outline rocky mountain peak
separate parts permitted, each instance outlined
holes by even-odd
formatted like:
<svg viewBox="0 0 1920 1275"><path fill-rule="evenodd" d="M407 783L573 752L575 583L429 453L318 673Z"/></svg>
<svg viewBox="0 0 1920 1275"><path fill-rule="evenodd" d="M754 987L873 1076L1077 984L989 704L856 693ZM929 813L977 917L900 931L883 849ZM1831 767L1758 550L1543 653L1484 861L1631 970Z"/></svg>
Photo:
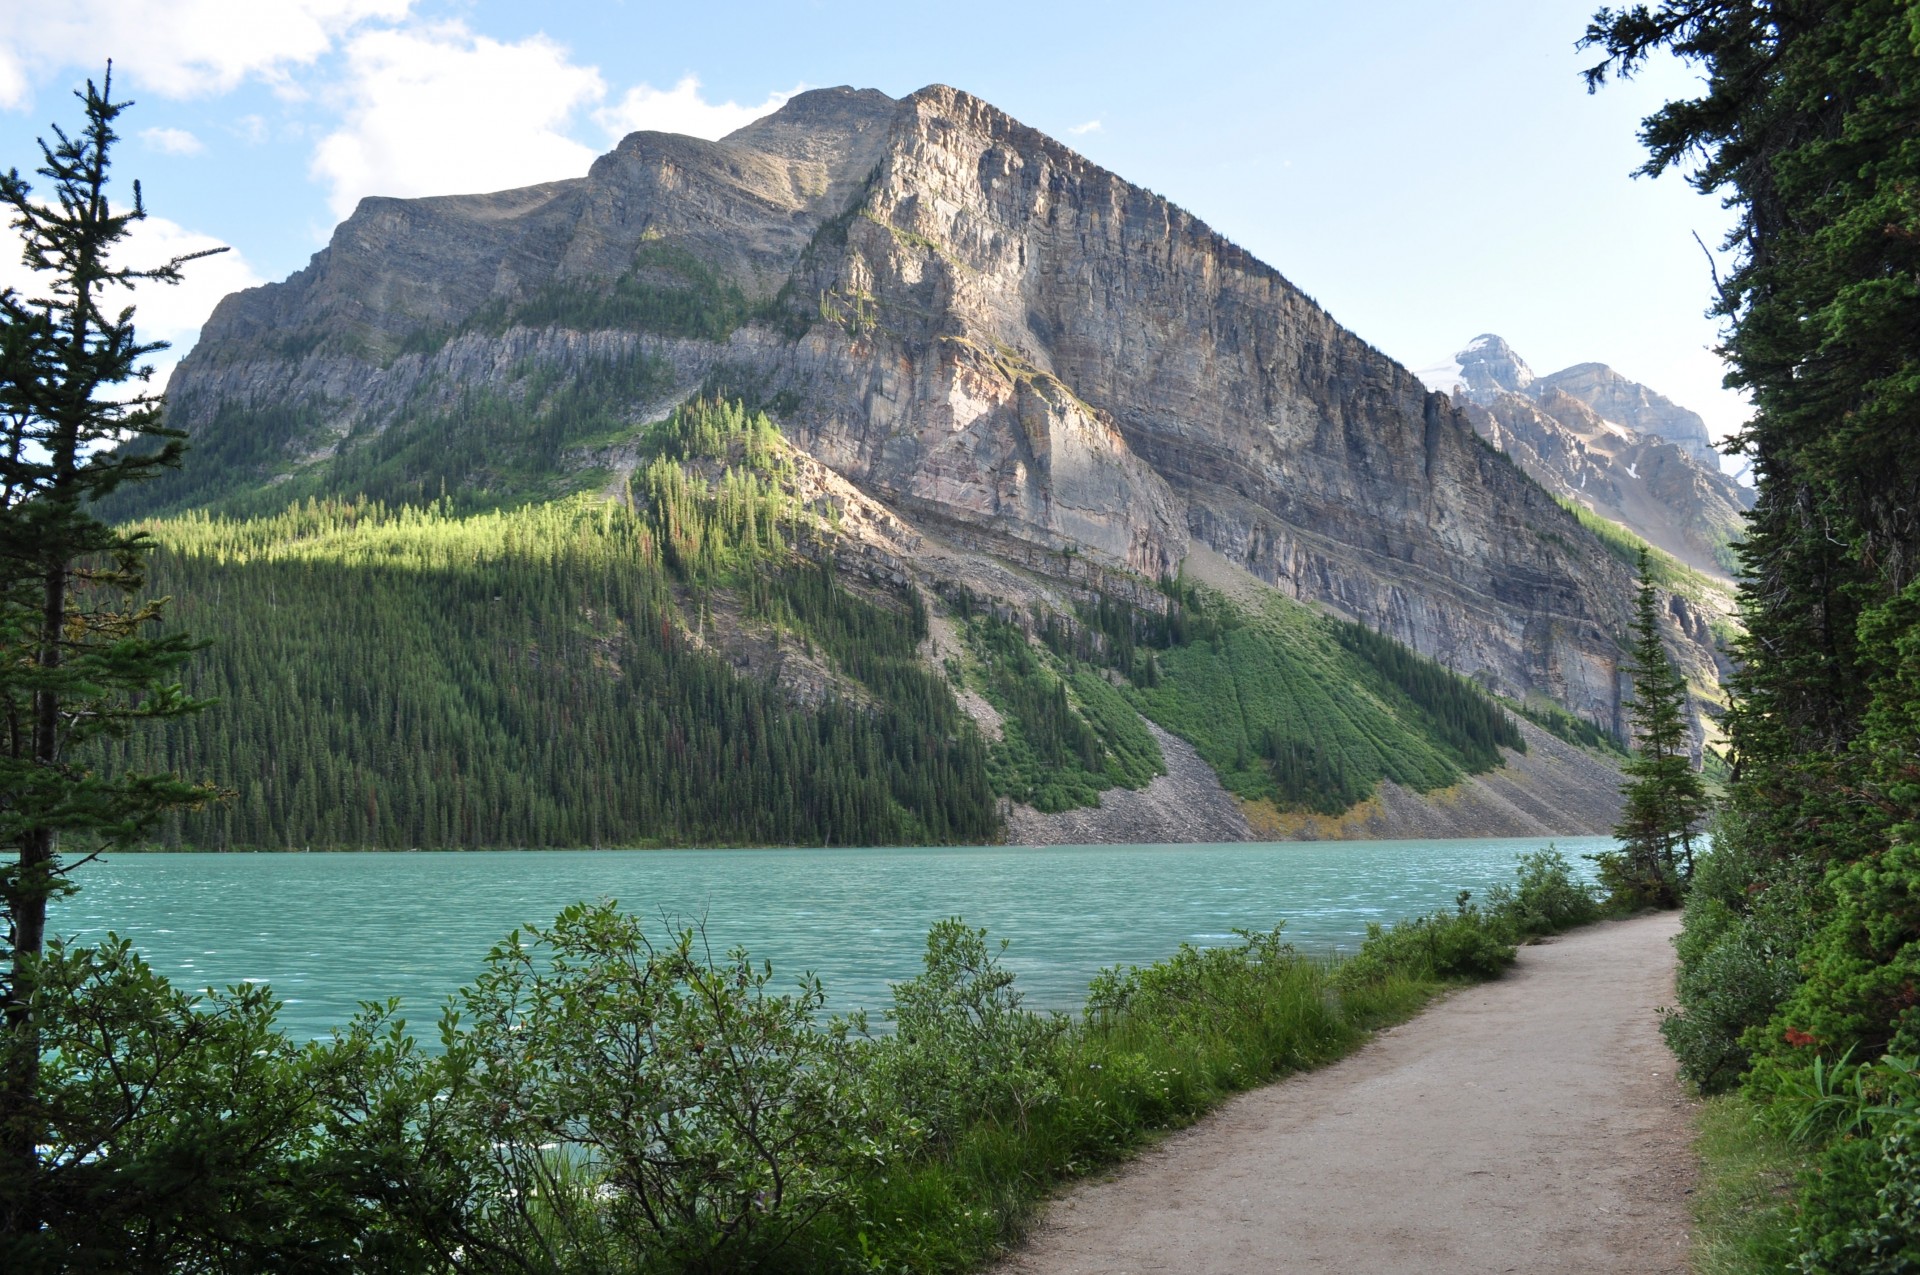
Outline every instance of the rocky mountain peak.
<svg viewBox="0 0 1920 1275"><path fill-rule="evenodd" d="M1589 362L1574 365L1539 380L1539 388L1555 388L1586 404L1600 416L1644 434L1652 434L1675 444L1703 465L1718 471L1718 457L1702 417L1601 363Z"/></svg>
<svg viewBox="0 0 1920 1275"><path fill-rule="evenodd" d="M722 144L790 159L835 167L854 152L868 149L860 143L881 140L901 109L901 102L878 90L841 86L806 91L792 96L778 109L721 138Z"/></svg>
<svg viewBox="0 0 1920 1275"><path fill-rule="evenodd" d="M1722 473L1702 418L1599 362L1577 364L1545 376L1536 376L1500 336L1483 334L1454 356L1453 362L1419 372L1430 388L1464 399L1472 426L1551 492L1625 526L1703 572L1724 577L1731 561L1726 546L1741 535L1741 513L1750 503L1750 493Z"/></svg>
<svg viewBox="0 0 1920 1275"><path fill-rule="evenodd" d="M1453 357L1459 368L1459 376L1470 397L1476 398L1501 391L1516 393L1525 391L1536 379L1530 367L1504 339L1494 333L1479 335Z"/></svg>

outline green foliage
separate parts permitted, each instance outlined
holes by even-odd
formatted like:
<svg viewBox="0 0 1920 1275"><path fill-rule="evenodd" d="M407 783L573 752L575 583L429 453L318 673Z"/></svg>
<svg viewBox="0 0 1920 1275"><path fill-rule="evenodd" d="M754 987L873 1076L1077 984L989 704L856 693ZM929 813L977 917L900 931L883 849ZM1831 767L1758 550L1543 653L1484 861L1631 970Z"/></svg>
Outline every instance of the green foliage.
<svg viewBox="0 0 1920 1275"><path fill-rule="evenodd" d="M1501 766L1500 747L1526 752L1525 740L1506 713L1472 682L1421 656L1402 644L1357 623L1331 622L1340 645L1361 657L1376 674L1379 684L1406 697L1425 719L1431 737L1451 750L1468 773L1480 773Z"/></svg>
<svg viewBox="0 0 1920 1275"><path fill-rule="evenodd" d="M1514 884L1494 886L1488 893L1488 911L1516 942L1557 934L1598 921L1603 908L1592 887L1574 879L1571 863L1553 845L1545 849L1518 856Z"/></svg>
<svg viewBox="0 0 1920 1275"><path fill-rule="evenodd" d="M1662 590L1699 602L1725 594L1725 586L1682 562L1667 551L1655 547L1621 524L1597 514L1570 498L1555 496L1555 500L1585 529L1594 535L1615 559L1637 571ZM1734 565L1727 565L1720 548L1714 554L1733 575L1738 573L1737 558L1730 559Z"/></svg>
<svg viewBox="0 0 1920 1275"><path fill-rule="evenodd" d="M846 1203L858 1179L882 1163L892 1143L853 1076L858 1058L843 1023L816 1024L825 996L818 979L802 979L793 994L774 993L771 970L736 950L716 960L691 928L654 943L635 920L610 907L577 905L561 913L550 928L517 932L489 953L486 971L461 996L441 1028L448 1048L439 1070L451 1139L465 1151L489 1207L476 1219L494 1248L512 1253L526 1266L586 1272L734 1270L780 1247L821 1214Z"/></svg>
<svg viewBox="0 0 1920 1275"><path fill-rule="evenodd" d="M1283 808L1338 814L1371 794L1383 777L1422 792L1450 785L1461 777L1499 764L1498 746L1522 746L1518 731L1491 700L1463 679L1362 628L1321 620L1302 607L1276 601L1259 615L1243 615L1224 601L1189 590L1179 626L1186 633L1153 659L1154 678L1135 682L1135 701L1146 716L1193 743L1231 792L1250 800L1268 800Z"/></svg>
<svg viewBox="0 0 1920 1275"><path fill-rule="evenodd" d="M1661 1032L1678 1059L1681 1075L1703 1093L1719 1093L1735 1085L1751 1064L1751 1039L1801 981L1798 957L1813 929L1822 891L1818 873L1756 856L1737 827L1737 815L1723 814L1715 831L1713 850L1700 858L1684 907L1682 934L1678 938L1677 1009L1662 1013Z"/></svg>
<svg viewBox="0 0 1920 1275"><path fill-rule="evenodd" d="M1683 1035L1697 1072L1745 1020L1739 1046L1752 1052L1748 1088L1778 1116L1834 1110L1835 1088L1876 1067L1891 1110L1825 1127L1820 1169L1802 1196L1801 1271L1913 1269L1919 1224L1911 1149L1912 1093L1904 1063L1874 1062L1882 1050L1910 1059L1920 1044L1913 1006L1920 981L1920 783L1915 782L1913 740L1920 735L1920 528L1914 514L1920 478L1920 212L1912 198L1920 163L1912 122L1920 113L1920 31L1902 0L1826 0L1810 5L1665 2L1597 14L1587 39L1607 52L1592 82L1670 50L1699 65L1703 89L1644 121L1649 173L1684 166L1700 191L1721 194L1741 218L1729 244L1738 254L1719 291L1731 383L1751 392L1756 412L1737 440L1757 476L1756 503L1740 548L1744 626L1728 724L1735 764L1726 830L1750 895L1792 890L1785 927L1731 900L1699 910L1681 978L1706 1047ZM1706 983L1711 962L1738 963L1752 992L1715 1001ZM1793 973L1767 980L1760 956Z"/></svg>
<svg viewBox="0 0 1920 1275"><path fill-rule="evenodd" d="M1578 717L1556 704L1537 701L1522 702L1505 701L1507 707L1565 742L1578 746L1625 755L1625 750L1612 734L1587 719Z"/></svg>
<svg viewBox="0 0 1920 1275"><path fill-rule="evenodd" d="M913 663L924 620L913 604L894 610L840 591L826 572L765 548L775 522L743 498L728 505L726 482L679 510L586 500L461 517L443 508L388 510L370 503L303 505L273 518L236 522L194 515L161 525L151 587L177 596L180 618L230 635L198 660L193 685L221 708L102 751L113 765L195 766L237 791L233 803L172 821L163 842L208 848L427 847L656 844L935 843L988 840L997 828L982 746L940 684ZM759 562L749 598L821 647L870 704L829 699L810 711L688 639L723 593L721 578L677 575L668 560L683 565ZM759 558L741 546L759 535Z"/></svg>
<svg viewBox="0 0 1920 1275"><path fill-rule="evenodd" d="M591 467L587 452L635 433L634 412L671 388L671 365L638 350L582 360L573 366L523 365L501 387L452 390L437 376L427 376L390 420L385 415L340 432L350 415L343 403L305 402L258 408L225 402L198 435L196 464L98 501L96 511L112 520L148 518L189 510L239 517L269 516L306 499L366 499L393 505L451 500L457 510L475 512L564 495L605 478Z"/></svg>
<svg viewBox="0 0 1920 1275"><path fill-rule="evenodd" d="M28 1199L41 1225L0 1240L0 1265L23 1274L77 1270L302 1272L351 1269L422 1270L432 1246L380 1208L384 1171L412 1153L385 1145L362 1099L417 1060L411 1046L376 1009L331 1041L296 1047L275 1025L276 1004L264 987L248 986L193 997L176 990L141 961L126 942L112 937L98 948L71 948L53 941L40 964L34 1007L40 1034L41 1171L29 1178L12 1162L0 1164L0 1194L13 1206Z"/></svg>
<svg viewBox="0 0 1920 1275"><path fill-rule="evenodd" d="M1342 968L1341 975L1348 985L1363 985L1397 973L1419 980L1443 981L1461 979L1477 980L1495 977L1515 960L1516 950L1493 919L1469 901L1464 891L1455 910L1411 919L1390 927L1370 922L1360 952Z"/></svg>
<svg viewBox="0 0 1920 1275"><path fill-rule="evenodd" d="M1356 988L1397 976L1422 981L1496 978L1516 957L1515 945L1590 923L1600 917L1600 903L1592 888L1574 879L1570 862L1553 847L1518 857L1514 885L1492 888L1485 908L1472 904L1469 892L1460 893L1454 911L1409 919L1390 928L1370 923L1360 952L1339 970L1343 987Z"/></svg>
<svg viewBox="0 0 1920 1275"><path fill-rule="evenodd" d="M876 1042L871 1062L874 1084L886 1092L894 1105L935 1147L950 1147L970 1127L988 1118L1007 1118L1024 1130L1032 1113L1059 1098L1057 1049L1069 1023L1065 1018L1024 1012L1013 974L1000 961L1008 942L990 947L986 930L969 928L958 917L936 923L929 931L923 973L908 982L892 985L894 1034Z"/></svg>
<svg viewBox="0 0 1920 1275"><path fill-rule="evenodd" d="M1614 902L1623 907L1676 907L1694 872L1694 832L1709 811L1704 782L1692 766L1690 732L1684 714L1687 701L1686 685L1674 670L1662 643L1657 622L1657 602L1648 553L1640 552L1640 584L1636 599L1634 658L1627 669L1633 681L1633 698L1628 706L1635 748L1622 769L1624 808L1614 832L1622 847L1597 856L1601 881Z"/></svg>
<svg viewBox="0 0 1920 1275"><path fill-rule="evenodd" d="M1888 1054L1869 1064L1855 1065L1845 1058L1830 1066L1819 1060L1798 1073L1779 1075L1768 1119L1778 1129L1792 1122L1788 1136L1797 1144L1818 1146L1812 1172L1803 1177L1794 1242L1800 1250L1794 1270L1812 1275L1894 1275L1920 1266L1920 1079L1913 1059Z"/></svg>
<svg viewBox="0 0 1920 1275"><path fill-rule="evenodd" d="M504 331L509 326L568 328L583 332L618 328L721 343L755 313L740 287L688 250L663 238L642 240L627 271L603 288L575 278L554 282L516 305L481 312L468 326Z"/></svg>
<svg viewBox="0 0 1920 1275"><path fill-rule="evenodd" d="M199 708L177 681L193 645L184 634L155 635L163 603L139 598L151 543L143 534L112 528L91 513L92 502L179 462L181 438L162 425L157 397L119 389L150 374L142 361L165 343L141 343L121 290L143 283L178 283L191 254L144 270L118 264L122 242L145 215L136 181L132 209L116 211L108 189L115 122L127 104L112 102L110 77L79 92L85 123L72 135L55 128L56 145L41 142L41 174L52 188L39 194L12 168L0 174L0 195L27 269L27 292L0 288L0 667L0 934L4 934L0 980L0 1245L29 1245L45 1225L53 1172L47 1161L49 1075L40 1042L60 1007L45 996L43 959L48 901L70 890L68 859L135 841L164 813L214 795L162 769L90 766L95 748L128 737L138 726L181 718ZM136 452L112 447L125 438L145 445Z"/></svg>
<svg viewBox="0 0 1920 1275"><path fill-rule="evenodd" d="M1117 786L1140 788L1165 771L1164 757L1122 694L1094 669L1080 668L1063 677L1017 625L993 616L982 616L967 622L967 635L980 667L980 679L987 698L1003 714L1003 738L990 749L989 766L995 791L1046 812L1098 805L1100 791Z"/></svg>

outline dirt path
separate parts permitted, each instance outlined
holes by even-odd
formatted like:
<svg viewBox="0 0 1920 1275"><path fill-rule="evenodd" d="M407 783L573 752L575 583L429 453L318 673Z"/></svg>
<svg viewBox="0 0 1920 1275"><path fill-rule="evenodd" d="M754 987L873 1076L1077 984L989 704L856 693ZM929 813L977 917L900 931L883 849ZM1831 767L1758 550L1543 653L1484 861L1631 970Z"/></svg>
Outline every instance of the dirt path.
<svg viewBox="0 0 1920 1275"><path fill-rule="evenodd" d="M1370 1275L1450 1275L1470 1273L1684 1272L1692 1169L1690 1112L1657 1031L1654 1009L1670 1002L1676 915L1603 924L1521 951L1516 969L1495 982L1458 993L1337 1065L1241 1096L1195 1127L1172 1137L1108 1181L1084 1185L1053 1204L1028 1246L1001 1265L1002 1275L1175 1272L1185 1275L1253 1275L1260 1272L1366 1272Z"/></svg>

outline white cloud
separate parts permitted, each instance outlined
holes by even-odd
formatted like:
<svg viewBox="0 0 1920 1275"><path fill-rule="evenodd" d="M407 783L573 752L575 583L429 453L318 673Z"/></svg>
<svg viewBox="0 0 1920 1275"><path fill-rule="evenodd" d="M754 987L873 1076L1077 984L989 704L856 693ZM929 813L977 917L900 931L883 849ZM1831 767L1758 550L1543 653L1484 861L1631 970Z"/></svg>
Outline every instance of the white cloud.
<svg viewBox="0 0 1920 1275"><path fill-rule="evenodd" d="M11 109L26 105L29 98L29 89L24 70L20 65L17 57L7 43L0 41L0 108Z"/></svg>
<svg viewBox="0 0 1920 1275"><path fill-rule="evenodd" d="M135 307L136 332L142 341L164 340L173 347L150 357L156 373L148 385L128 387L126 394L161 389L172 367L192 346L211 311L227 294L265 282L238 251L231 250L183 265L183 282L173 285L147 281L128 289L113 289L105 298L105 309L114 314L129 303ZM161 265L173 258L221 246L219 239L187 229L168 219L150 215L135 224L112 258L116 264L144 268ZM29 270L21 260L19 235L9 227L0 228L0 287L12 287L30 296L43 290L48 277Z"/></svg>
<svg viewBox="0 0 1920 1275"><path fill-rule="evenodd" d="M773 93L760 105L742 106L734 102L710 103L701 96L699 78L688 74L667 91L643 84L630 88L618 102L595 112L594 119L614 138L645 130L675 133L715 140L776 110L802 89Z"/></svg>
<svg viewBox="0 0 1920 1275"><path fill-rule="evenodd" d="M62 0L56 3L13 2L0 6L0 105L26 106L31 87L25 66L48 70L77 69L97 75L112 57L117 80L173 99L226 93L253 76L282 84L292 69L312 64L350 30L369 19L398 20L406 16L414 0Z"/></svg>
<svg viewBox="0 0 1920 1275"><path fill-rule="evenodd" d="M1068 127L1067 132L1076 136L1085 135L1101 131L1103 126L1101 119L1093 119L1078 125Z"/></svg>
<svg viewBox="0 0 1920 1275"><path fill-rule="evenodd" d="M201 154L205 149L204 143L192 132L181 129L165 127L155 127L142 130L139 136L153 148L167 154L187 156Z"/></svg>
<svg viewBox="0 0 1920 1275"><path fill-rule="evenodd" d="M321 141L311 162L314 175L329 185L332 210L342 217L365 195L417 196L500 189L583 174L597 153L566 135L575 113L605 97L605 85L596 68L571 63L565 49L541 35L508 44L475 34L461 23L370 31L355 36L347 46L344 124Z"/></svg>

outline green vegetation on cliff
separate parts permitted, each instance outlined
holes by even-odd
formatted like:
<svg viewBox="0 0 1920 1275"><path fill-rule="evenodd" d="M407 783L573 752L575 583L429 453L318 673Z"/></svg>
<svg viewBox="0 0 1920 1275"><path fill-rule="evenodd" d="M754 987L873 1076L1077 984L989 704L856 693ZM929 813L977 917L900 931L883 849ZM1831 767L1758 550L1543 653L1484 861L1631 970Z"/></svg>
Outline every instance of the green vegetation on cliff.
<svg viewBox="0 0 1920 1275"><path fill-rule="evenodd" d="M671 389L672 370L657 358L631 351L587 357L564 377L551 365L517 367L500 390L459 388L429 376L392 423L341 428L351 415L344 404L318 401L261 408L227 406L195 440L193 463L110 495L97 506L102 516L122 521L196 511L239 517L271 516L303 500L371 500L394 506L447 501L463 513L570 495L606 477L593 453L632 439L640 430L632 418L632 404L657 397ZM306 458L289 464L290 452Z"/></svg>
<svg viewBox="0 0 1920 1275"><path fill-rule="evenodd" d="M220 635L196 663L190 685L220 705L202 716L109 746L105 764L204 773L235 795L228 804L175 819L165 840L208 848L384 847L961 842L991 839L997 828L981 744L941 682L916 659L926 622L916 597L862 598L786 546L814 522L773 481L781 462L770 425L735 408L696 402L653 432L654 460L637 478L633 503L584 498L464 516L445 505L392 509L370 501L305 503L272 517L239 521L195 514L149 525L157 543L149 589L176 598L174 616L194 631ZM737 669L703 637L715 608L731 601L748 627L808 651L822 688L813 708Z"/></svg>
<svg viewBox="0 0 1920 1275"><path fill-rule="evenodd" d="M1248 800L1271 802L1282 809L1337 813L1370 796L1383 778L1424 793L1500 765L1499 747L1524 750L1524 740L1503 710L1473 684L1363 626L1338 623L1278 598L1258 614L1246 615L1219 598L1188 592L1184 606L1200 615L1187 623L1188 637L1156 655L1157 682L1136 688L1136 699L1145 715L1194 744L1231 791Z"/></svg>

